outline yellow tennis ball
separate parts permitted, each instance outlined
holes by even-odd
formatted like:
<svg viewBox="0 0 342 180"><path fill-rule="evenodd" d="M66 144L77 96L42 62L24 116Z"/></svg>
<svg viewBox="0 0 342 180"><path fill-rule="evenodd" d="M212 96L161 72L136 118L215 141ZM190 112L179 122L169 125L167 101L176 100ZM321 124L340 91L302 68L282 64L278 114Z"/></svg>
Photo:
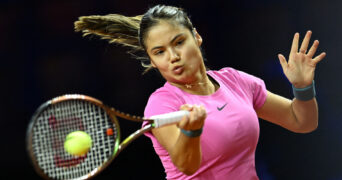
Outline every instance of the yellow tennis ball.
<svg viewBox="0 0 342 180"><path fill-rule="evenodd" d="M75 131L70 133L66 136L66 138L64 143L64 147L65 151L72 155L79 156L85 155L88 152L92 145L92 140L91 138L86 132L82 131Z"/></svg>

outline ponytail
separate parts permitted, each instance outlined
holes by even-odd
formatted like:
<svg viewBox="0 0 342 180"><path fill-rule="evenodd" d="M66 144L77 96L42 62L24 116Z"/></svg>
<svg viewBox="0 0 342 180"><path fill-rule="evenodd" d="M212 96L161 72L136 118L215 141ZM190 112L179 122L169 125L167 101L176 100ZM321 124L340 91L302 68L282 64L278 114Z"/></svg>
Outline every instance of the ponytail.
<svg viewBox="0 0 342 180"><path fill-rule="evenodd" d="M101 39L109 40L109 43L113 43L125 46L131 49L126 53L128 53L141 62L142 66L146 68L143 74L152 69L152 67L146 54L144 48L140 45L139 38L139 29L142 15L131 17L124 16L119 14L109 14L103 16L97 15L87 16L83 16L79 17L79 20L74 23L76 32L82 32L84 37L90 35L95 35L101 37Z"/></svg>
<svg viewBox="0 0 342 180"><path fill-rule="evenodd" d="M109 43L114 43L130 47L136 50L143 50L139 42L139 28L142 15L131 17L127 17L122 15L116 14L110 14L103 16L96 15L88 16L83 16L79 17L79 20L75 22L75 32L82 32L83 36L92 35L96 35L101 37L101 39L109 40Z"/></svg>

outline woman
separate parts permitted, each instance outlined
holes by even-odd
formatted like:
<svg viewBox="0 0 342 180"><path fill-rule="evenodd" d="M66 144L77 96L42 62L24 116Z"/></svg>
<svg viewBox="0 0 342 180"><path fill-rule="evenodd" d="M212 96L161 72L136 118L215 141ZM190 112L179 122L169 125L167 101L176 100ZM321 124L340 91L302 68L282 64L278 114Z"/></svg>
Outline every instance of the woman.
<svg viewBox="0 0 342 180"><path fill-rule="evenodd" d="M294 132L305 133L315 130L318 123L318 109L315 97L314 72L316 64L326 56L324 52L314 58L318 43L317 39L308 50L311 35L311 31L307 32L299 50L299 33L295 34L288 62L282 54L278 56L285 75L292 84L295 98L290 100L267 91L262 80L246 73L230 68L224 68L218 71L207 71L205 66L200 48L203 40L183 10L176 7L158 5L151 8L143 16L129 17L114 14L105 16L95 16L81 17L75 24L76 31L82 31L85 35L92 34L98 35L115 43L131 47L135 51L144 51L148 58L141 58L143 66L149 70L153 68L157 69L166 80L165 85L154 92L150 97L145 109L145 116L148 117L181 109L190 111L190 115L182 119L178 124L155 129L145 135L151 138L156 152L159 156L165 169L168 179L258 179L255 168L254 156L259 134L258 118L264 119Z"/></svg>

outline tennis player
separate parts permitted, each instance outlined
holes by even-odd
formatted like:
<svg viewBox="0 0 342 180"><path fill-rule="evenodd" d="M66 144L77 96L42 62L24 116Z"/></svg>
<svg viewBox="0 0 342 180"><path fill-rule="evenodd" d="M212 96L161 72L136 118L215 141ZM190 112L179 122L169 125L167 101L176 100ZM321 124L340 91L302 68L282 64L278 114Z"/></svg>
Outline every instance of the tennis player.
<svg viewBox="0 0 342 180"><path fill-rule="evenodd" d="M145 53L146 57L139 57L146 70L157 69L166 81L164 85L151 94L145 108L145 117L175 111L182 109L190 111L190 115L184 118L178 124L154 129L146 135L152 140L153 146L165 169L166 179L227 180L250 180L258 179L255 167L255 152L259 135L259 126L258 117L297 133L307 133L316 129L318 124L318 107L315 95L314 75L316 64L322 60L326 54L314 55L319 43L316 39L309 48L309 43L312 32L308 31L300 44L299 39L299 34L295 33L288 59L279 53L278 57L284 73L293 86L294 98L291 100L275 94L267 90L263 81L259 78L227 66L219 70L207 70L201 51L203 40L183 9L177 7L158 5L151 8L143 15L132 17L128 17L121 15L91 16L80 18L81 22L76 23L76 31L82 31L86 34L95 34L116 43L131 47L135 52L140 51ZM223 53L222 60L229 61L229 56Z"/></svg>

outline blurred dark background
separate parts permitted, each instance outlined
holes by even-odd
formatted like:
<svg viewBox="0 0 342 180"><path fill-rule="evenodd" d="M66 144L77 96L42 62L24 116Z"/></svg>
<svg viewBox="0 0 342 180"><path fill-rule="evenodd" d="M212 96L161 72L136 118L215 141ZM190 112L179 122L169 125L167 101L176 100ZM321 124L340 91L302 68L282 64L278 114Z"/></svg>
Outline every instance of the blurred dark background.
<svg viewBox="0 0 342 180"><path fill-rule="evenodd" d="M150 94L165 82L155 71L142 76L143 69L138 62L125 53L126 49L95 38L82 38L81 34L74 32L73 22L77 20L79 16L118 13L130 16L142 14L150 7L156 4L166 4L180 6L186 9L198 31L204 40L203 45L208 66L213 70L228 66L250 73L263 79L270 91L292 99L291 86L283 74L277 56L278 52L288 56L293 35L297 31L303 36L307 30L313 30L313 38L320 41L319 53L323 51L327 52L327 56L317 67L315 79L320 112L320 122L317 130L308 134L296 134L261 120L260 124L261 132L256 154L256 166L259 177L266 180L337 180L342 179L342 133L339 129L342 123L341 102L341 87L339 74L341 69L342 35L342 1L336 0L214 0L171 0L167 1L147 0L56 0L42 1L20 0L0 0L0 90L2 99L0 104L1 120L1 179L18 179L22 177L29 179L40 179L30 163L26 150L25 141L26 130L32 114L40 104L56 96L71 93L78 93L93 96L107 104L127 113L143 115L144 106ZM165 175L158 157L154 152L150 140L143 136L132 144L102 173L94 179L163 179ZM140 127L140 124L120 120L124 137Z"/></svg>

